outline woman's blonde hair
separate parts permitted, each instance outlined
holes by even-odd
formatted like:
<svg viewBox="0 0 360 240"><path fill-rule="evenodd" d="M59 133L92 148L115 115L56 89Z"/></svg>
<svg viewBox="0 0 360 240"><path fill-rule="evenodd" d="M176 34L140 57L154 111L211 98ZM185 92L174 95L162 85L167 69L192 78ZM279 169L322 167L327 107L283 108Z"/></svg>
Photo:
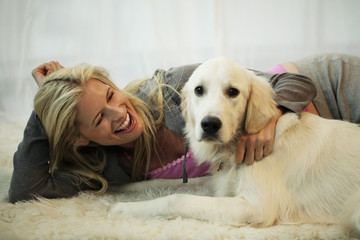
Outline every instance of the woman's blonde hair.
<svg viewBox="0 0 360 240"><path fill-rule="evenodd" d="M84 89L84 84L89 80L93 78L98 80L118 91L126 97L143 120L144 124L144 130L140 137L136 140L133 159L132 174L132 180L141 180L148 169L152 152L156 143L155 136L157 131L161 125L163 117L163 97L161 88L162 84L160 78L158 82L159 88L151 94L149 98L150 104L146 103L135 96L139 87L145 80L131 82L123 91L117 88L109 78L108 73L104 68L86 65L81 65L74 67L61 69L53 73L45 78L36 95L34 101L34 111L40 119L44 127L49 139L50 155L50 172L51 176L60 175L67 177L75 184L79 185L84 183L93 189L97 189L98 194L106 191L108 185L107 180L103 178L102 173L106 164L106 156L102 146L94 145L95 151L84 151L79 147L80 133L76 122L77 114L77 106L83 95Z"/></svg>

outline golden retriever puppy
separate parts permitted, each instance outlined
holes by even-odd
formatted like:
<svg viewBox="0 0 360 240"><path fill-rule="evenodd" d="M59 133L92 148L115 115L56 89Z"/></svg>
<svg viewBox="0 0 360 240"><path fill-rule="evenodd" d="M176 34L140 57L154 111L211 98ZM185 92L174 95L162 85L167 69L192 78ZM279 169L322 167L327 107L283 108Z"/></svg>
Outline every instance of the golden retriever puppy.
<svg viewBox="0 0 360 240"><path fill-rule="evenodd" d="M146 217L159 215L168 217L179 216L239 226L244 225L267 227L276 224L305 223L328 223L343 224L356 235L360 229L360 127L345 121L325 119L309 113L302 113L300 117L293 113L287 113L278 120L276 127L275 140L272 153L261 161L256 162L252 165L237 165L234 160L237 140L241 132L255 133L265 126L276 113L276 104L273 99L274 92L268 81L247 70L231 60L216 58L204 63L198 67L185 85L182 92L182 102L183 112L186 122L186 134L193 152L199 164L207 160L211 165L211 179L203 186L212 188L213 196L198 196L183 194L177 194L142 202L118 203L111 209L111 215L120 212Z"/></svg>

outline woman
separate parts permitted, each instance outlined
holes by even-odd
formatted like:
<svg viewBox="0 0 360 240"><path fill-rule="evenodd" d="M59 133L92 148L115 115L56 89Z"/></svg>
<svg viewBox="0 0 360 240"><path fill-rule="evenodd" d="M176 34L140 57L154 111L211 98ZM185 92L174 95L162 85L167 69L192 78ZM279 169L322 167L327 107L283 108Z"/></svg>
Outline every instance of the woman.
<svg viewBox="0 0 360 240"><path fill-rule="evenodd" d="M92 190L98 193L105 192L109 184L156 178L181 178L185 149L185 142L182 131L184 124L180 109L181 98L178 93L198 65L191 65L165 70L157 70L151 79L131 83L123 90L118 89L109 79L106 71L102 68L87 66L64 68L56 62L39 66L33 72L33 77L41 85L34 101L34 110L25 129L23 140L14 156L14 170L9 192L10 202L31 199L35 196L52 197L68 197L84 190ZM315 89L310 79L304 76L286 73L275 75L256 72L256 74L267 77L272 84L276 93L276 100L279 106L279 115L271 121L259 133L242 137L238 149L238 162L244 161L248 164L270 153L273 140L276 120L284 111L301 112L315 95ZM207 166L196 166L190 149L186 156L186 165L189 177L198 177L206 174Z"/></svg>

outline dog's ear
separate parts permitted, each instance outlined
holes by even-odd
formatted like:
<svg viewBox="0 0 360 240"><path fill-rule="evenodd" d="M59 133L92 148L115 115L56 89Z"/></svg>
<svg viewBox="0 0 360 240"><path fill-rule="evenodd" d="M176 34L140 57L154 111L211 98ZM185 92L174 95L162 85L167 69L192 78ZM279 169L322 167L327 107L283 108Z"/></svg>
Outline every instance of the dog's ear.
<svg viewBox="0 0 360 240"><path fill-rule="evenodd" d="M246 118L245 123L245 131L250 134L255 133L261 130L276 114L276 104L273 97L274 97L275 93L267 79L257 76L254 74L250 73L250 92L248 102Z"/></svg>

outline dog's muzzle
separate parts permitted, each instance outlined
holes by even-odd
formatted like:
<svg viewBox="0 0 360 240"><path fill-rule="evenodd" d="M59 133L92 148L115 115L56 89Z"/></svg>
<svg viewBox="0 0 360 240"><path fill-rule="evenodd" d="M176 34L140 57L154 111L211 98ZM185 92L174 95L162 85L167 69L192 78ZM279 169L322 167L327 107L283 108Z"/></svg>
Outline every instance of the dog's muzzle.
<svg viewBox="0 0 360 240"><path fill-rule="evenodd" d="M222 125L222 123L220 119L216 117L211 116L207 116L203 118L201 122L201 127L203 131L203 134L202 139L209 140L217 140L218 138L218 133Z"/></svg>

